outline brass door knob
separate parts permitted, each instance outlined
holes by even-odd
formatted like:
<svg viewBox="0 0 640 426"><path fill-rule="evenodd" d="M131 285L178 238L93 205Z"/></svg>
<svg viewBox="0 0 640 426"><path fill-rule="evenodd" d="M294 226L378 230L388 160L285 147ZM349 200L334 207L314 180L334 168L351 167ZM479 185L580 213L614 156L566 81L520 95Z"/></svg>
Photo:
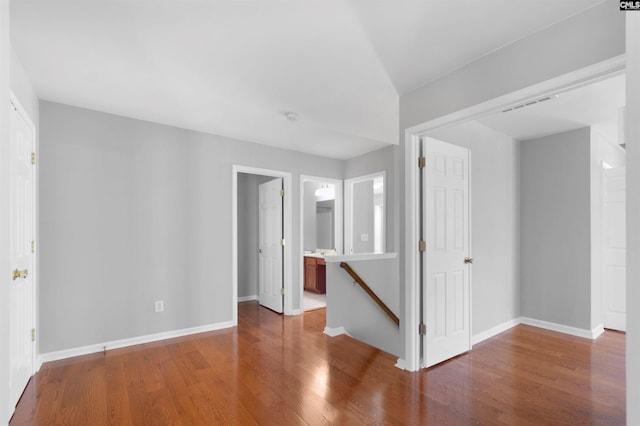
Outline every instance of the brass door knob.
<svg viewBox="0 0 640 426"><path fill-rule="evenodd" d="M16 280L18 278L27 278L28 274L28 270L26 269L25 269L21 271L17 269L16 269L12 272L12 276L13 280Z"/></svg>
<svg viewBox="0 0 640 426"><path fill-rule="evenodd" d="M464 262L466 264L472 264L474 260L473 258L465 257Z"/></svg>

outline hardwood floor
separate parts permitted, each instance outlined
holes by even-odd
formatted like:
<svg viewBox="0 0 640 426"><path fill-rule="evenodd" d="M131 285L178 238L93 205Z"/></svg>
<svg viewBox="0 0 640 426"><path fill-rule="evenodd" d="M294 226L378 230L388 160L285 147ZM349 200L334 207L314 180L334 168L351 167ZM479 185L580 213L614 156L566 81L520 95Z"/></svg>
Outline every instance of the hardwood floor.
<svg viewBox="0 0 640 426"><path fill-rule="evenodd" d="M505 425L592 424L621 425L625 423L624 334L608 331L595 342L521 325L475 346L473 351L425 371L410 373L394 368L396 358L345 336L331 338L322 334L325 310L315 310L296 317L284 317L258 306L255 301L239 305L239 327L158 342L48 363L33 377L17 407L10 425L112 425L313 424L408 424L459 425L470 424Z"/></svg>

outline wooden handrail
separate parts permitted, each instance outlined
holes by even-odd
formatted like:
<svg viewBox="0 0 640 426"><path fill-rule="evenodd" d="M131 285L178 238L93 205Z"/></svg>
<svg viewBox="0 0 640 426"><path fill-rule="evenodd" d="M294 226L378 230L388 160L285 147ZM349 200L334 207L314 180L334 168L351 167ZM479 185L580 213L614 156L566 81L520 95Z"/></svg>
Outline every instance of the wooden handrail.
<svg viewBox="0 0 640 426"><path fill-rule="evenodd" d="M390 309L375 293L357 273L345 262L341 262L340 267L344 269L362 288L378 305L397 326L399 326L399 319Z"/></svg>

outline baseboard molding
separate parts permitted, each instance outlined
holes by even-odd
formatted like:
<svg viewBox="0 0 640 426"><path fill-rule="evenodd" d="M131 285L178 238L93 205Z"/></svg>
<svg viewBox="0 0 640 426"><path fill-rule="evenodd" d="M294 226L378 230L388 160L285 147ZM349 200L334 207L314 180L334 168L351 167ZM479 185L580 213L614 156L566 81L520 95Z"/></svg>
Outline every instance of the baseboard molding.
<svg viewBox="0 0 640 426"><path fill-rule="evenodd" d="M334 327L336 328L325 327L324 330L324 334L329 335L327 336L333 337L338 336L344 334L348 334L345 329L344 327Z"/></svg>
<svg viewBox="0 0 640 426"><path fill-rule="evenodd" d="M597 326L591 331L592 335L591 339L594 340L596 340L600 335L604 333L605 330L604 325L605 324L601 324Z"/></svg>
<svg viewBox="0 0 640 426"><path fill-rule="evenodd" d="M398 358L397 363L396 361L395 367L398 368L402 370L406 370L406 362L404 359L400 358Z"/></svg>
<svg viewBox="0 0 640 426"><path fill-rule="evenodd" d="M250 296L239 296L237 299L238 303L242 302L258 300L258 295L252 295Z"/></svg>
<svg viewBox="0 0 640 426"><path fill-rule="evenodd" d="M304 311L303 309L295 309L291 311L291 315L293 316L295 315L299 315L305 312Z"/></svg>
<svg viewBox="0 0 640 426"><path fill-rule="evenodd" d="M527 325L554 331L588 339L595 340L604 330L603 326L601 325L591 330L578 328L570 326L535 319L526 317L520 317L520 323Z"/></svg>
<svg viewBox="0 0 640 426"><path fill-rule="evenodd" d="M179 337L233 327L233 321L228 321L172 331L171 331L140 336L132 338L118 340L100 343L74 348L40 354L37 358L36 363L38 370L43 363L58 360L84 355L115 349Z"/></svg>
<svg viewBox="0 0 640 426"><path fill-rule="evenodd" d="M521 323L520 318L516 318L505 322L489 329L472 336L471 341L472 346L483 341L495 336Z"/></svg>

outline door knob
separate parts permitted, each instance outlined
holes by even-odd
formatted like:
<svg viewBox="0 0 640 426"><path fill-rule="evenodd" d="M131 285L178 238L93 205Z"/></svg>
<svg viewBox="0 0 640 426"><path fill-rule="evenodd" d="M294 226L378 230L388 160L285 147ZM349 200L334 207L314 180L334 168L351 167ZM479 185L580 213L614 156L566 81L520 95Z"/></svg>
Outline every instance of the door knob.
<svg viewBox="0 0 640 426"><path fill-rule="evenodd" d="M474 260L473 258L465 257L464 262L466 264L472 264Z"/></svg>
<svg viewBox="0 0 640 426"><path fill-rule="evenodd" d="M27 278L28 274L28 270L26 269L25 269L21 271L17 269L16 269L12 272L12 276L13 280L16 280L18 278Z"/></svg>

